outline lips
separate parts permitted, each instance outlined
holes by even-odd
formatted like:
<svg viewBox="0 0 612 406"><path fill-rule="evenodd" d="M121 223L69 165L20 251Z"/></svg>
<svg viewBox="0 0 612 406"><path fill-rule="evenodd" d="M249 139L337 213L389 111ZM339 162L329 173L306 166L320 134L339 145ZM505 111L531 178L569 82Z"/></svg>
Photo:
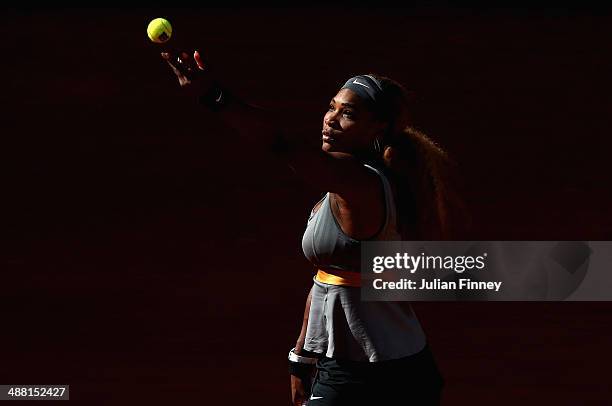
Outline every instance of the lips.
<svg viewBox="0 0 612 406"><path fill-rule="evenodd" d="M331 142L335 141L334 133L333 133L330 131L325 129L323 130L322 131L322 140L326 142Z"/></svg>

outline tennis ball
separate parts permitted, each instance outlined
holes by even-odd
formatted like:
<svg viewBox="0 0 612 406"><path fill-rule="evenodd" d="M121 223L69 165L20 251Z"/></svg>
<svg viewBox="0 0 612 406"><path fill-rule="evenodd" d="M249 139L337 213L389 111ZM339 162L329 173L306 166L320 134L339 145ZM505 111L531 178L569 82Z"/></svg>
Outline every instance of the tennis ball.
<svg viewBox="0 0 612 406"><path fill-rule="evenodd" d="M172 34L172 27L169 21L163 18L157 18L152 20L149 24L147 28L147 33L150 40L156 43L163 43L167 42L170 38Z"/></svg>

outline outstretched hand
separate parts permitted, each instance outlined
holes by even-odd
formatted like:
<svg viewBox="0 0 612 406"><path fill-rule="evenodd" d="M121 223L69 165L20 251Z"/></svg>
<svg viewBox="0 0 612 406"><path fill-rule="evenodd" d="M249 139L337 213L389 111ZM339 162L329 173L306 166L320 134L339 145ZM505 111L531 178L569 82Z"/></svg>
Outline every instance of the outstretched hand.
<svg viewBox="0 0 612 406"><path fill-rule="evenodd" d="M161 56L168 64L176 76L181 87L186 88L195 93L200 94L208 88L213 80L212 76L199 51L195 50L192 54L182 51L175 55L168 52L162 52Z"/></svg>

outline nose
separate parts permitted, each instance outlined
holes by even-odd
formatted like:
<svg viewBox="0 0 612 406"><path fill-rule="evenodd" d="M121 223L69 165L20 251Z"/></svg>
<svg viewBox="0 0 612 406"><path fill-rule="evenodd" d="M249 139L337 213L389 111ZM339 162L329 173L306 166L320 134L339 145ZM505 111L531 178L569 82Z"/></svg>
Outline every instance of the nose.
<svg viewBox="0 0 612 406"><path fill-rule="evenodd" d="M324 117L324 124L328 126L329 127L333 127L338 124L336 118L336 113L334 112L328 112Z"/></svg>

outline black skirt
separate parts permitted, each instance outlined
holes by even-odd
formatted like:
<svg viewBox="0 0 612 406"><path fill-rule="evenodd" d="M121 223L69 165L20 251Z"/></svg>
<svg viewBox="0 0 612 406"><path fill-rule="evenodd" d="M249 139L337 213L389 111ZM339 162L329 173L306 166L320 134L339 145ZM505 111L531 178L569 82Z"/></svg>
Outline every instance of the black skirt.
<svg viewBox="0 0 612 406"><path fill-rule="evenodd" d="M317 362L317 374L313 383L308 406L371 405L389 406L394 405L419 406L428 406L439 405L444 381L428 345L418 353L404 358L377 362L359 362L323 357Z"/></svg>

